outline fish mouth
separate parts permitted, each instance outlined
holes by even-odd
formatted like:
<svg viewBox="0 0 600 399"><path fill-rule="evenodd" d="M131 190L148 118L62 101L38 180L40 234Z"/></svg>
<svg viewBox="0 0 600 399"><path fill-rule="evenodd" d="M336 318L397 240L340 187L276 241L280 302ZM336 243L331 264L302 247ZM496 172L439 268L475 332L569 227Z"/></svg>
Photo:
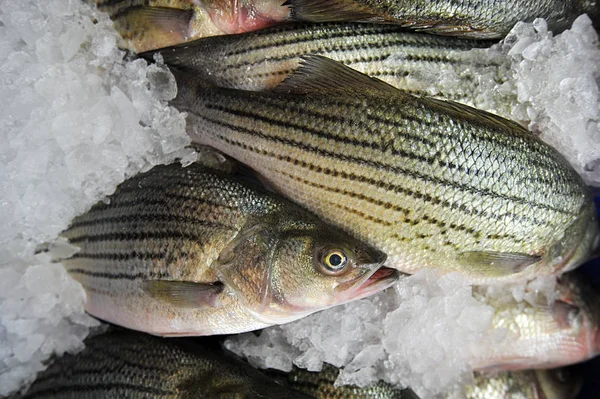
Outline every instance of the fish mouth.
<svg viewBox="0 0 600 399"><path fill-rule="evenodd" d="M400 274L397 270L383 266L376 269L348 282L341 284L336 290L345 291L349 301L363 298L372 295L389 287L395 283L399 278Z"/></svg>

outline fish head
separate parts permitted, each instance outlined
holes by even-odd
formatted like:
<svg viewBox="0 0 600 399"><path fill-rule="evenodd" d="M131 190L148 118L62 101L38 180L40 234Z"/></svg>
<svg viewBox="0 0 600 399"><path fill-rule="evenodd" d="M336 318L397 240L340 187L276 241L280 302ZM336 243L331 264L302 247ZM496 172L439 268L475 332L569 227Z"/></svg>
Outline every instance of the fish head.
<svg viewBox="0 0 600 399"><path fill-rule="evenodd" d="M551 399L573 399L578 396L583 384L583 377L578 366L564 367L555 369L541 370L535 370L537 394L537 397Z"/></svg>
<svg viewBox="0 0 600 399"><path fill-rule="evenodd" d="M381 266L387 257L384 253L346 234L336 231L319 221L311 222L286 222L281 227L258 233L262 238L254 237L247 240L251 245L244 244L236 249L234 259L229 261L230 267L220 267L221 279L240 299L249 313L261 322L272 324L279 324L295 320L317 311L376 293L392 285L398 278L398 271ZM261 242L260 247L257 251L256 241Z"/></svg>
<svg viewBox="0 0 600 399"><path fill-rule="evenodd" d="M597 218L594 202L590 200L582 208L581 212L563 232L560 238L556 240L549 248L545 257L547 266L548 264L555 274L561 273L573 270L595 256L600 246L600 230Z"/></svg>
<svg viewBox="0 0 600 399"><path fill-rule="evenodd" d="M494 327L506 333L503 339L492 345L487 345L481 355L477 355L473 365L476 370L495 371L537 369L549 369L581 362L600 354L600 295L578 270L561 275L557 280L556 288L551 298L541 295L537 296L536 303L508 301L504 304L491 302L497 308L493 321Z"/></svg>
<svg viewBox="0 0 600 399"><path fill-rule="evenodd" d="M557 283L558 295L552 306L555 323L566 332L565 341L569 346L565 347L565 357L571 357L573 363L585 360L600 354L600 295L580 271L573 271L560 276Z"/></svg>

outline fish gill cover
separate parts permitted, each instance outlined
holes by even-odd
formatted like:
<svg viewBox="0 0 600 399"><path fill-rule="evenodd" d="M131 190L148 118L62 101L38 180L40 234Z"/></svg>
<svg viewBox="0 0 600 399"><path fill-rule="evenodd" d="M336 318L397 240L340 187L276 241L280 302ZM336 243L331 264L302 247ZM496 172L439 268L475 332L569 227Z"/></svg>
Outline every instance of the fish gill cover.
<svg viewBox="0 0 600 399"><path fill-rule="evenodd" d="M188 143L182 115L164 104L176 91L169 74L158 66L147 67L144 60L127 61L117 47L118 38L107 16L88 7L79 0L0 0L0 139L1 232L0 241L0 396L6 395L32 380L50 354L78 350L95 321L83 313L83 290L68 277L62 267L32 253L37 245L56 236L74 217L111 192L122 180L150 167L182 156L190 163L195 155L182 149ZM283 326L267 330L258 338L251 334L232 338L227 346L250 357L254 363L288 370L292 363L315 370L325 361L346 368L339 381L363 385L381 378L393 382L410 383L421 393L441 392L470 376L465 347L475 351L481 339L488 336L492 309L474 298L470 287L453 274L437 281L424 272L408 279L389 292ZM597 36L588 18L580 16L571 29L555 37L546 30L544 21L518 25L503 43L482 55L505 58L513 76L500 86L483 84L476 105L529 123L530 127L563 153L590 184L600 185L600 117L598 89L600 51ZM524 287L514 287L507 293L512 299L525 302L531 299ZM436 81L443 85L457 84L444 70ZM473 76L485 83L486 75L473 70ZM481 50L474 50L474 57L482 57Z"/></svg>

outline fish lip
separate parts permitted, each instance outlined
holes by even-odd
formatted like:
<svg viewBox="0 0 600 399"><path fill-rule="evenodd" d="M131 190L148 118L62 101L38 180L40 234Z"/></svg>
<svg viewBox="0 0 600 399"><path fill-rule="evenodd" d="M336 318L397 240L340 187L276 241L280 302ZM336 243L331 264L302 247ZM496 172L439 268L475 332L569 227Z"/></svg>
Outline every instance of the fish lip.
<svg viewBox="0 0 600 399"><path fill-rule="evenodd" d="M363 298L375 293L383 290L394 284L399 278L400 274L397 270L383 266L380 266L364 274L364 275L342 284L335 289L345 292L349 300L354 300Z"/></svg>

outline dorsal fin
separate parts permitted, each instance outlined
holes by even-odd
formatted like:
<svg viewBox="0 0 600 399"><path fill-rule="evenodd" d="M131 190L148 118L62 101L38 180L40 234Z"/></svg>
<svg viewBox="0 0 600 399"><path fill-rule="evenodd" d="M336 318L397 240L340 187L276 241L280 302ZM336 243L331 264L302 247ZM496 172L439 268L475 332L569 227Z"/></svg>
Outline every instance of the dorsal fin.
<svg viewBox="0 0 600 399"><path fill-rule="evenodd" d="M274 90L281 93L287 93L304 94L313 92L332 91L383 91L393 93L400 93L398 89L378 79L370 77L349 67L341 63L319 55L307 55L302 57L301 66L293 72L278 86Z"/></svg>

